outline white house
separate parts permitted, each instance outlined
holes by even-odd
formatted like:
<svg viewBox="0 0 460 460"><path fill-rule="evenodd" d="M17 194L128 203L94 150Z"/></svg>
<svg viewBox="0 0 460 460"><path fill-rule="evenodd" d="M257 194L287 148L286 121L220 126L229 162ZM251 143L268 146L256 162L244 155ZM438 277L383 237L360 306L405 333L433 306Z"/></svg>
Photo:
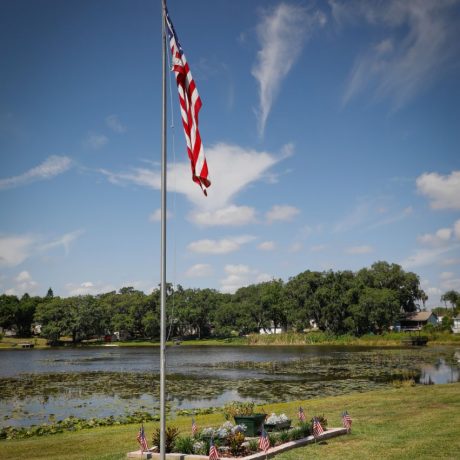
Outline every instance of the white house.
<svg viewBox="0 0 460 460"><path fill-rule="evenodd" d="M453 318L453 324L452 329L453 333L460 333L460 316L456 316L458 317Z"/></svg>

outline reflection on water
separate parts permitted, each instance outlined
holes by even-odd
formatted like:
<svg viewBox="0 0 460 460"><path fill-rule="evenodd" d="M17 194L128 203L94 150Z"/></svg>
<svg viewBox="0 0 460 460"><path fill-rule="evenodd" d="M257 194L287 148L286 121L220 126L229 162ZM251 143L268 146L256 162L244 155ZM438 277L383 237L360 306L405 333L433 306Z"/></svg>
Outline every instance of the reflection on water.
<svg viewBox="0 0 460 460"><path fill-rule="evenodd" d="M168 349L167 355L168 383L168 408L173 412L179 409L219 406L230 400L254 400L261 403L326 396L385 387L395 381L410 378L421 384L439 384L459 381L460 350L455 347L391 348L338 347L322 346L294 347L193 347L176 346ZM88 349L0 350L0 426L34 424L63 419L70 415L85 418L123 415L137 411L157 412L159 388L159 348L130 348L102 347Z"/></svg>

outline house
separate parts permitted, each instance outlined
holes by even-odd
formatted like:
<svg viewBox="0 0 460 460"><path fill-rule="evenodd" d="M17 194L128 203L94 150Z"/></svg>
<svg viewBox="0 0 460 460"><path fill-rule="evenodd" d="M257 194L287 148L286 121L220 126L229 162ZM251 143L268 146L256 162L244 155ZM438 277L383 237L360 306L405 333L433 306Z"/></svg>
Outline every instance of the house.
<svg viewBox="0 0 460 460"><path fill-rule="evenodd" d="M453 318L453 322L452 331L454 333L460 333L460 316L457 316Z"/></svg>
<svg viewBox="0 0 460 460"><path fill-rule="evenodd" d="M275 327L273 322L271 322L270 327L264 328L260 328L259 330L259 334L263 335L266 334L278 334L282 333L282 328L280 327Z"/></svg>
<svg viewBox="0 0 460 460"><path fill-rule="evenodd" d="M416 312L406 313L404 317L403 316L394 328L398 331L418 331L428 324L437 325L438 321L436 314L431 312L423 311L421 312Z"/></svg>

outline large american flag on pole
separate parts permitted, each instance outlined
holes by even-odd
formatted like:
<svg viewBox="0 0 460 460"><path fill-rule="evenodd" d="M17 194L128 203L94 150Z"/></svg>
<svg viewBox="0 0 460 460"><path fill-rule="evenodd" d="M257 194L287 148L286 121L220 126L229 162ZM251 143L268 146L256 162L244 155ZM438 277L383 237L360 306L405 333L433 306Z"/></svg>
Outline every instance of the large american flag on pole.
<svg viewBox="0 0 460 460"><path fill-rule="evenodd" d="M203 147L198 127L198 114L202 106L202 102L198 92L184 53L168 13L167 8L165 12L166 24L168 33L170 49L172 54L172 70L175 74L178 89L182 121L186 140L188 156L191 162L192 176L193 181L197 183L202 189L206 196L207 194L206 190L211 184L208 178L208 169Z"/></svg>
<svg viewBox="0 0 460 460"><path fill-rule="evenodd" d="M140 445L141 448L141 452L145 452L149 450L148 448L148 444L146 439L143 424L139 430L137 437L137 440Z"/></svg>

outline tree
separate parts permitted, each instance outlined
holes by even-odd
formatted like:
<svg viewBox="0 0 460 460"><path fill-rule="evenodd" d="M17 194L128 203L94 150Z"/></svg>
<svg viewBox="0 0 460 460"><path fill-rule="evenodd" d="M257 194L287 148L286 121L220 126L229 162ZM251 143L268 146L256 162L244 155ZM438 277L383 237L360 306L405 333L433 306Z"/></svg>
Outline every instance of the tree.
<svg viewBox="0 0 460 460"><path fill-rule="evenodd" d="M448 301L451 305L453 314L455 314L455 310L460 307L460 293L454 290L449 290L441 296L441 301L443 301L447 306Z"/></svg>

